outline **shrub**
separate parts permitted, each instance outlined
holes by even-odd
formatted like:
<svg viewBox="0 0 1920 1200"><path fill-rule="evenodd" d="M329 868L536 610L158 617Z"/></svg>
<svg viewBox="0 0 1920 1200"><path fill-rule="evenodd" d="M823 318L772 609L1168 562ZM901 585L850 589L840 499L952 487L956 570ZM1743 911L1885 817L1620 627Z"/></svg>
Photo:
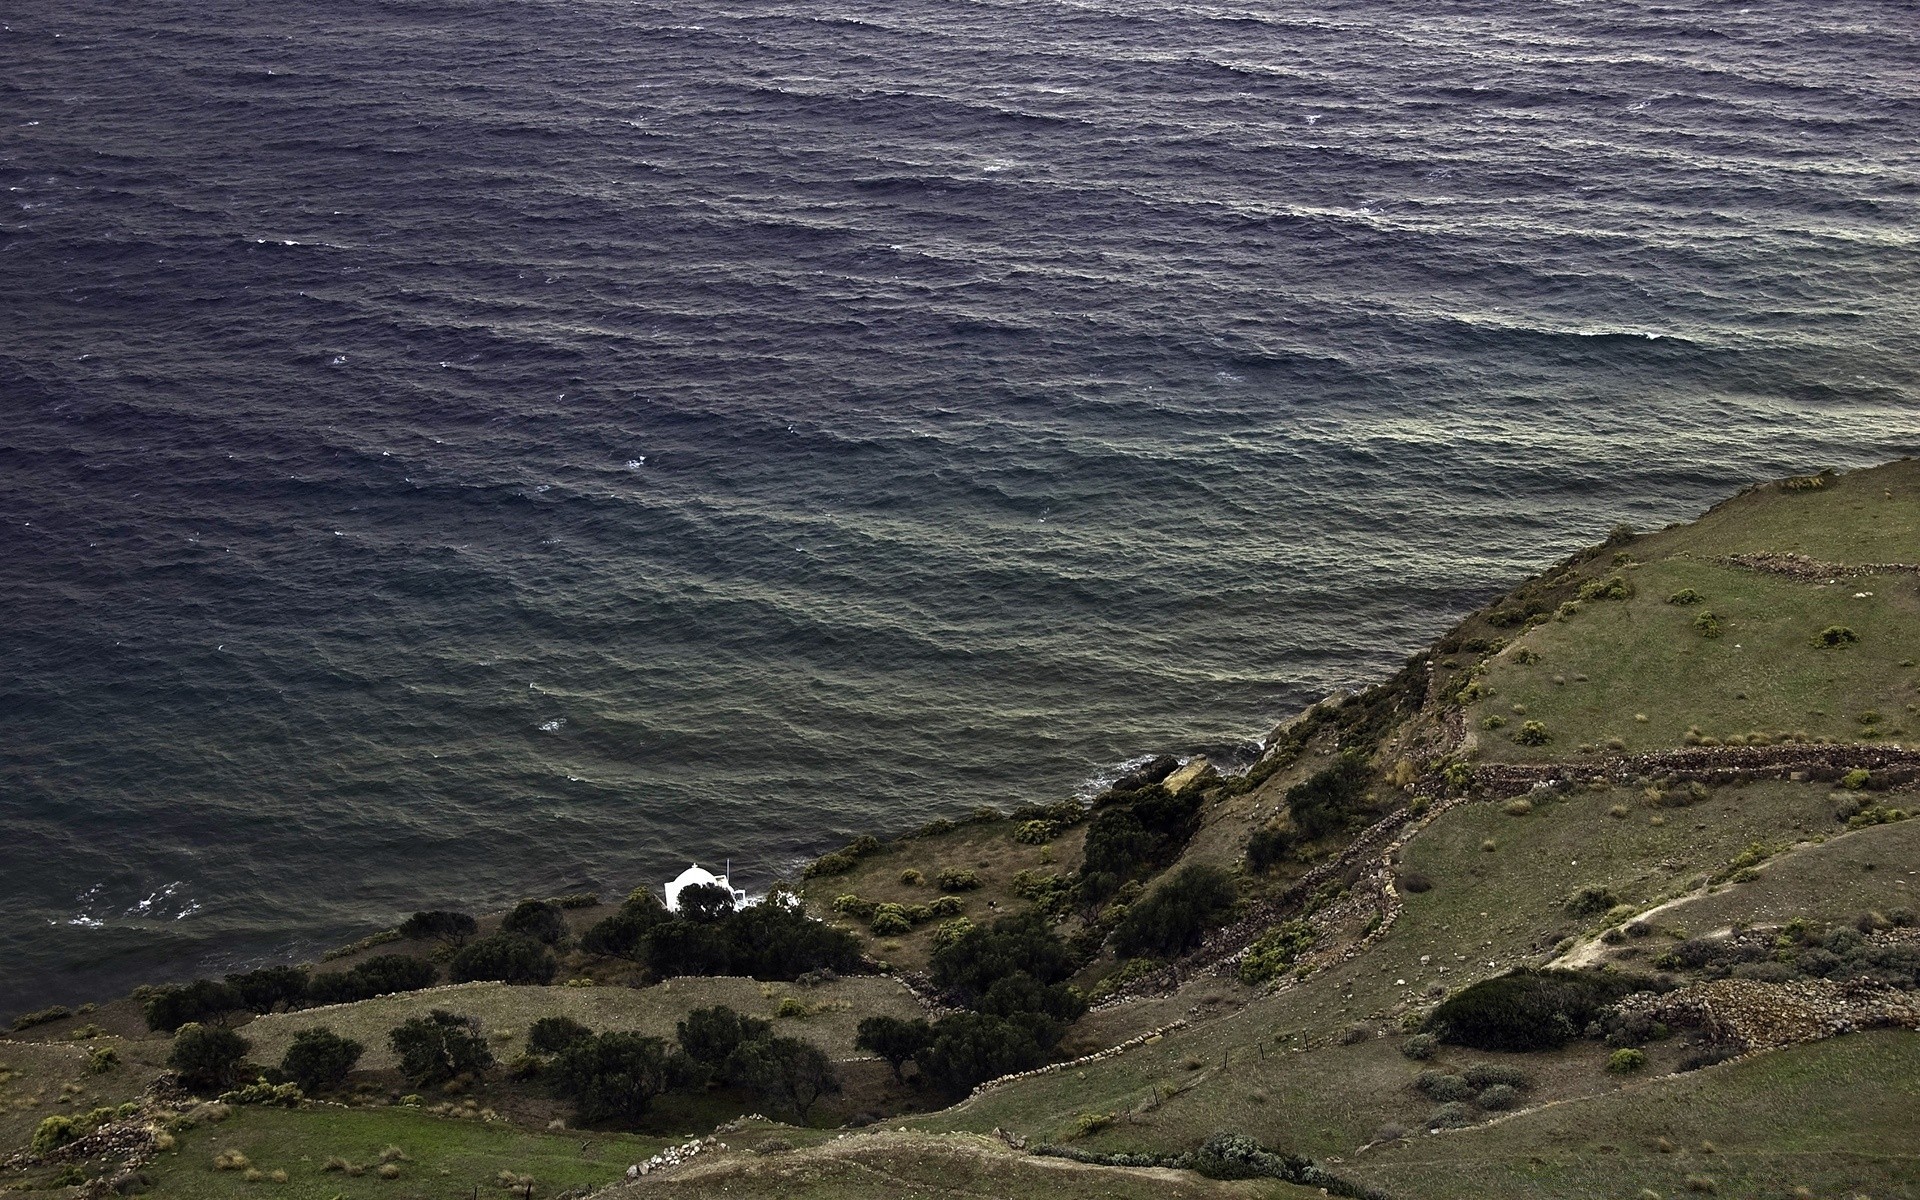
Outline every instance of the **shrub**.
<svg viewBox="0 0 1920 1200"><path fill-rule="evenodd" d="M978 889L982 886L982 882L976 872L970 869L956 868L947 868L940 871L936 880L938 888L944 892L960 892Z"/></svg>
<svg viewBox="0 0 1920 1200"><path fill-rule="evenodd" d="M1022 823L1015 828L1012 836L1015 841L1024 844L1040 845L1051 841L1061 832L1058 824L1049 820L1030 820Z"/></svg>
<svg viewBox="0 0 1920 1200"><path fill-rule="evenodd" d="M1545 745L1551 740L1551 736L1545 724L1538 720L1526 720L1513 736L1513 740L1519 744L1533 746Z"/></svg>
<svg viewBox="0 0 1920 1200"><path fill-rule="evenodd" d="M765 980L792 980L805 973L825 969L847 974L863 969L859 940L851 933L812 919L800 910L778 903L764 903L724 913L712 923L673 918L653 928L647 935L647 963L658 975L746 975Z"/></svg>
<svg viewBox="0 0 1920 1200"><path fill-rule="evenodd" d="M959 916L963 910L963 905L957 896L945 895L934 899L926 908L928 918L947 918Z"/></svg>
<svg viewBox="0 0 1920 1200"><path fill-rule="evenodd" d="M389 1033L389 1046L398 1058L400 1072L414 1087L424 1087L442 1083L463 1075L478 1074L493 1066L494 1060L477 1019L435 1008L427 1016L410 1019Z"/></svg>
<svg viewBox="0 0 1920 1200"><path fill-rule="evenodd" d="M1722 633L1722 625L1716 614L1710 610L1703 610L1695 616L1692 622L1694 629L1704 637L1711 639L1720 637Z"/></svg>
<svg viewBox="0 0 1920 1200"><path fill-rule="evenodd" d="M1509 800L1503 807L1503 811L1509 816L1525 816L1531 814L1533 810L1533 805L1531 801L1523 797L1519 797Z"/></svg>
<svg viewBox="0 0 1920 1200"><path fill-rule="evenodd" d="M208 980L196 980L182 985L165 985L150 990L144 1004L144 1018L149 1029L156 1032L170 1033L189 1023L203 1023L214 1020L244 1007L240 994L229 984Z"/></svg>
<svg viewBox="0 0 1920 1200"><path fill-rule="evenodd" d="M1464 1127L1474 1123L1476 1119L1474 1111L1467 1103L1460 1101L1452 1101L1439 1105L1430 1115L1426 1123L1429 1129L1456 1128Z"/></svg>
<svg viewBox="0 0 1920 1200"><path fill-rule="evenodd" d="M1624 1048L1613 1051L1609 1056L1606 1069L1610 1072L1620 1074L1637 1072L1645 1066L1647 1060L1644 1051L1634 1048Z"/></svg>
<svg viewBox="0 0 1920 1200"><path fill-rule="evenodd" d="M1614 574L1603 580L1593 580L1581 586L1577 593L1577 599L1582 602L1586 602L1629 599L1634 593L1633 585L1624 575Z"/></svg>
<svg viewBox="0 0 1920 1200"><path fill-rule="evenodd" d="M668 1083L667 1054L662 1040L629 1032L610 1032L573 1041L556 1059L547 1073L555 1094L574 1103L578 1120L588 1123L613 1120L631 1122L643 1116Z"/></svg>
<svg viewBox="0 0 1920 1200"><path fill-rule="evenodd" d="M91 1073L98 1074L109 1073L121 1064L117 1052L110 1046L94 1046L88 1050L88 1068Z"/></svg>
<svg viewBox="0 0 1920 1200"><path fill-rule="evenodd" d="M280 1064L281 1072L304 1092L318 1093L339 1087L359 1060L364 1048L361 1043L338 1035L327 1029L315 1027L296 1032Z"/></svg>
<svg viewBox="0 0 1920 1200"><path fill-rule="evenodd" d="M1425 1061L1431 1059L1438 1050L1438 1040L1429 1034L1416 1034L1401 1044L1401 1054L1414 1061Z"/></svg>
<svg viewBox="0 0 1920 1200"><path fill-rule="evenodd" d="M1314 840L1347 830L1366 810L1366 788L1369 778L1364 756L1354 751L1342 752L1336 763L1288 789L1285 797L1292 821L1305 839Z"/></svg>
<svg viewBox="0 0 1920 1200"><path fill-rule="evenodd" d="M1213 865L1193 863L1181 868L1140 901L1132 905L1114 933L1116 951L1124 958L1144 953L1176 957L1196 945L1207 932L1225 922L1235 907L1238 891L1231 876Z"/></svg>
<svg viewBox="0 0 1920 1200"><path fill-rule="evenodd" d="M1046 1061L1046 1053L1025 1024L977 1013L965 1012L944 1018L932 1027L932 1040L916 1059L925 1078L949 1094L963 1094L987 1079L1036 1067Z"/></svg>
<svg viewBox="0 0 1920 1200"><path fill-rule="evenodd" d="M178 1029L167 1062L178 1075L183 1086L198 1092L219 1092L231 1088L241 1075L245 1057L252 1045L233 1030L223 1027L189 1022Z"/></svg>
<svg viewBox="0 0 1920 1200"><path fill-rule="evenodd" d="M225 981L237 994L243 1007L257 1013L272 1012L277 1006L297 1007L305 999L309 976L307 970L291 966L273 966L243 973L227 974Z"/></svg>
<svg viewBox="0 0 1920 1200"><path fill-rule="evenodd" d="M889 1063L897 1081L901 1079L904 1063L920 1054L932 1041L931 1026L924 1020L908 1020L883 1015L863 1018L858 1025L855 1047L871 1051Z"/></svg>
<svg viewBox="0 0 1920 1200"><path fill-rule="evenodd" d="M1429 1025L1443 1041L1485 1049L1527 1051L1556 1048L1573 1038L1598 1016L1601 1010L1643 985L1639 981L1609 973L1521 970L1478 982L1444 1001L1430 1016Z"/></svg>
<svg viewBox="0 0 1920 1200"><path fill-rule="evenodd" d="M72 1010L63 1005L55 1005L18 1016L11 1022L11 1030L20 1031L50 1022L67 1018L73 1015Z"/></svg>
<svg viewBox="0 0 1920 1200"><path fill-rule="evenodd" d="M1484 1088L1492 1086L1507 1086L1522 1090L1530 1085L1525 1071L1518 1067L1501 1064L1475 1063L1467 1067L1461 1074L1473 1088Z"/></svg>
<svg viewBox="0 0 1920 1200"><path fill-rule="evenodd" d="M1265 871L1284 858L1291 849L1295 840L1293 832L1283 825L1269 824L1254 832L1248 843L1247 856L1249 869L1257 873Z"/></svg>
<svg viewBox="0 0 1920 1200"><path fill-rule="evenodd" d="M823 877L844 874L850 872L859 864L857 857L840 852L833 852L814 860L803 869L803 878Z"/></svg>
<svg viewBox="0 0 1920 1200"><path fill-rule="evenodd" d="M357 982L362 998L418 990L431 986L438 981L438 971L432 964L422 959L395 954L377 956L358 964L346 974Z"/></svg>
<svg viewBox="0 0 1920 1200"><path fill-rule="evenodd" d="M1485 1111L1508 1111L1518 1106L1521 1096L1518 1088L1505 1084L1496 1084L1483 1089L1476 1098L1475 1103Z"/></svg>
<svg viewBox="0 0 1920 1200"><path fill-rule="evenodd" d="M1065 981L1076 966L1066 946L1035 913L1003 917L989 926L974 926L932 954L929 974L937 987L956 991L972 1000L986 993L996 981L1022 971L1044 985Z"/></svg>
<svg viewBox="0 0 1920 1200"><path fill-rule="evenodd" d="M526 1040L527 1048L530 1052L544 1054L559 1054L578 1042L593 1036L593 1031L585 1025L568 1017L555 1015L539 1018L530 1025Z"/></svg>
<svg viewBox="0 0 1920 1200"><path fill-rule="evenodd" d="M944 922L935 929L931 938L933 949L938 950L950 946L975 928L974 922L964 917Z"/></svg>
<svg viewBox="0 0 1920 1200"><path fill-rule="evenodd" d="M879 936L897 936L911 931L912 924L902 905L889 903L877 904L869 925L870 931Z"/></svg>
<svg viewBox="0 0 1920 1200"><path fill-rule="evenodd" d="M620 958L632 961L644 961L647 933L657 925L672 919L663 906L656 903L651 906L626 905L621 911L590 926L583 934L580 941L580 948L588 954Z"/></svg>
<svg viewBox="0 0 1920 1200"><path fill-rule="evenodd" d="M85 1132L82 1123L68 1116L56 1115L43 1119L36 1128L31 1141L31 1149L34 1154L44 1155L78 1140Z"/></svg>
<svg viewBox="0 0 1920 1200"><path fill-rule="evenodd" d="M1672 594L1668 599L1667 603L1682 606L1696 604L1703 602L1705 598L1702 593L1691 587L1686 587Z"/></svg>
<svg viewBox="0 0 1920 1200"><path fill-rule="evenodd" d="M1859 635L1849 627L1838 625L1831 625L1822 630L1815 638L1815 645L1825 648L1833 648L1845 646L1860 641Z"/></svg>
<svg viewBox="0 0 1920 1200"><path fill-rule="evenodd" d="M477 933L477 921L466 913L442 910L416 911L397 928L403 938L437 940L457 947Z"/></svg>
<svg viewBox="0 0 1920 1200"><path fill-rule="evenodd" d="M743 1015L724 1004L693 1010L676 1027L676 1038L682 1049L690 1059L716 1071L722 1071L730 1056L745 1042L771 1037L772 1022Z"/></svg>
<svg viewBox="0 0 1920 1200"><path fill-rule="evenodd" d="M543 944L533 938L510 932L501 932L469 943L455 954L449 965L449 977L453 982L498 981L514 984L546 984L551 982L557 969L556 961Z"/></svg>
<svg viewBox="0 0 1920 1200"><path fill-rule="evenodd" d="M905 886L922 886L925 882L925 875L917 869L909 868L902 871L898 878L899 883Z"/></svg>
<svg viewBox="0 0 1920 1200"><path fill-rule="evenodd" d="M1618 897L1604 886L1588 885L1580 888L1570 895L1564 904L1565 911L1576 917L1590 917L1609 911L1619 903Z"/></svg>
<svg viewBox="0 0 1920 1200"><path fill-rule="evenodd" d="M503 918L500 927L500 932L521 935L550 946L556 946L565 941L569 931L565 916L559 906L549 901L529 899L520 902Z"/></svg>
<svg viewBox="0 0 1920 1200"><path fill-rule="evenodd" d="M1443 1102L1468 1100L1473 1096L1476 1089L1462 1076L1439 1070L1427 1070L1420 1073L1413 1083L1414 1088L1430 1099Z"/></svg>
<svg viewBox="0 0 1920 1200"><path fill-rule="evenodd" d="M1849 790L1859 790L1867 786L1871 779L1871 773L1865 768L1855 768L1845 773L1840 780L1841 786Z"/></svg>
<svg viewBox="0 0 1920 1200"><path fill-rule="evenodd" d="M1240 980L1252 987L1277 977L1295 962L1300 954L1312 945L1318 934L1304 921L1294 920L1286 922L1268 931L1248 947L1241 960L1238 970Z"/></svg>

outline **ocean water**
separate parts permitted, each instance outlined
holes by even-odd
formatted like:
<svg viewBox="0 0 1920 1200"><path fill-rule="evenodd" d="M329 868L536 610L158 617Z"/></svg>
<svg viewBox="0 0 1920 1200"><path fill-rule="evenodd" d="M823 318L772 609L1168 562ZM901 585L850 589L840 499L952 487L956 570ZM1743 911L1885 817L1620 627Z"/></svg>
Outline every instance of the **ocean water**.
<svg viewBox="0 0 1920 1200"><path fill-rule="evenodd" d="M1482 600L1611 526L1681 520L1749 480L1920 449L1920 24L1909 1L1166 3L1155 0L310 0L31 1L4 14L0 53L0 1012L318 950L418 908L628 886L726 856L756 886L852 833L1073 793L1146 751L1236 753L1314 697L1376 678Z"/></svg>

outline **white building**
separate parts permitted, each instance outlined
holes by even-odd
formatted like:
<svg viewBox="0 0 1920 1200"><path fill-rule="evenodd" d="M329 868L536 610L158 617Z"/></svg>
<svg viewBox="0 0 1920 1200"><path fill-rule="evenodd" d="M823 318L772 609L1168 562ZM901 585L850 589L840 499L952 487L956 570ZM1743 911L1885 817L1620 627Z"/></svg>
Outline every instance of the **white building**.
<svg viewBox="0 0 1920 1200"><path fill-rule="evenodd" d="M678 876L664 885L666 909L673 912L679 911L679 894L685 887L696 885L716 885L726 889L732 895L735 908L741 907L746 899L746 891L732 887L728 874L716 875L696 865L691 865Z"/></svg>

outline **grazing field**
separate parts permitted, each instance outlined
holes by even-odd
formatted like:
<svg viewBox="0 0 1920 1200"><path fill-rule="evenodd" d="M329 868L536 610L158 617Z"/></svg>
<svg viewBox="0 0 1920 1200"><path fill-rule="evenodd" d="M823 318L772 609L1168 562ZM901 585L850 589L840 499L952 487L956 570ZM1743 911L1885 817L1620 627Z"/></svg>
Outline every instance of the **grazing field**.
<svg viewBox="0 0 1920 1200"><path fill-rule="evenodd" d="M0 1159L11 1149L26 1145L40 1122L51 1115L78 1116L100 1107L111 1107L136 1099L163 1064L169 1046L163 1042L133 1042L112 1036L78 1041L46 1042L0 1040ZM110 1051L116 1061L106 1069L97 1072L90 1063L90 1050Z"/></svg>
<svg viewBox="0 0 1920 1200"><path fill-rule="evenodd" d="M1355 1158L1341 1168L1348 1176L1396 1195L1435 1200L1552 1196L1573 1200L1612 1200L1648 1189L1662 1197L1712 1193L1737 1197L1792 1196L1800 1186L1817 1196L1870 1196L1878 1200L1920 1197L1920 1034L1875 1031L1809 1044L1675 1077L1646 1080L1614 1093L1519 1115L1481 1128L1417 1138Z"/></svg>
<svg viewBox="0 0 1920 1200"><path fill-rule="evenodd" d="M664 1144L662 1139L589 1132L536 1133L501 1124L434 1116L403 1108L354 1109L323 1107L301 1110L237 1107L228 1119L181 1134L175 1151L161 1154L147 1172L156 1180L150 1196L199 1200L270 1196L287 1200L452 1200L457 1197L518 1195L503 1188L501 1172L534 1179L534 1197L549 1197L569 1188L605 1186L622 1178L627 1167L650 1156ZM215 1159L224 1152L237 1152L246 1158L246 1167L216 1170ZM384 1150L393 1167L392 1178L381 1177ZM333 1159L353 1169L327 1169ZM287 1173L284 1184L270 1175L278 1170ZM269 1177L248 1179L249 1168Z"/></svg>
<svg viewBox="0 0 1920 1200"><path fill-rule="evenodd" d="M395 1065L386 1034L405 1021L437 1008L476 1018L493 1039L494 1055L505 1062L523 1052L526 1030L539 1017L557 1015L573 1018L597 1032L632 1031L672 1041L676 1025L691 1009L723 1004L747 1015L775 1019L781 1035L805 1038L839 1060L862 1056L852 1045L859 1018L879 1013L909 1018L921 1015L921 1006L900 982L882 977L849 977L809 988L723 976L673 979L645 989L511 986L497 983L473 983L382 997L353 1004L259 1017L241 1030L254 1044L255 1061L277 1062L297 1030L320 1026L361 1042L366 1048L361 1067L384 1070ZM807 1016L778 1017L782 1000L790 996L813 1011Z"/></svg>

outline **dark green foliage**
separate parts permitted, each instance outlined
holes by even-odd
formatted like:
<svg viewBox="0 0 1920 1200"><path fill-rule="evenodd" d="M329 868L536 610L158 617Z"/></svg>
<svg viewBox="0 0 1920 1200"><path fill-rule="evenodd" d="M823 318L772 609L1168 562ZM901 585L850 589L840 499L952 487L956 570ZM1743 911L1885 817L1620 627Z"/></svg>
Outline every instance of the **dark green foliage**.
<svg viewBox="0 0 1920 1200"><path fill-rule="evenodd" d="M514 984L545 984L551 982L558 965L550 952L537 940L514 933L502 932L471 942L456 953L449 965L449 978L454 982L483 981L501 981Z"/></svg>
<svg viewBox="0 0 1920 1200"><path fill-rule="evenodd" d="M500 932L525 936L549 946L558 946L566 940L569 930L564 914L557 904L547 901L530 899L521 901L501 921Z"/></svg>
<svg viewBox="0 0 1920 1200"><path fill-rule="evenodd" d="M1849 627L1833 625L1825 628L1816 637L1815 644L1827 648L1834 648L1848 645L1859 641L1859 635Z"/></svg>
<svg viewBox="0 0 1920 1200"><path fill-rule="evenodd" d="M397 928L403 938L438 940L457 947L477 933L477 923L473 917L464 913L441 910L415 912Z"/></svg>
<svg viewBox="0 0 1920 1200"><path fill-rule="evenodd" d="M1569 914L1576 917L1588 917L1607 912L1619 903L1617 896L1608 889L1600 886L1586 886L1577 890L1569 896L1564 906Z"/></svg>
<svg viewBox="0 0 1920 1200"><path fill-rule="evenodd" d="M588 953L645 962L647 954L647 936L654 927L676 919L652 893L641 892L630 898L617 913L593 925L581 936L581 949Z"/></svg>
<svg viewBox="0 0 1920 1200"><path fill-rule="evenodd" d="M1427 1034L1417 1034L1405 1040L1400 1049L1405 1057L1417 1061L1424 1061L1432 1058L1437 1050L1437 1039Z"/></svg>
<svg viewBox="0 0 1920 1200"><path fill-rule="evenodd" d="M958 993L970 1003L984 995L998 980L1022 971L1043 985L1063 982L1075 970L1075 962L1064 944L1035 913L1001 918L989 926L975 926L932 954L930 967L935 986Z"/></svg>
<svg viewBox="0 0 1920 1200"><path fill-rule="evenodd" d="M442 1083L462 1075L477 1074L491 1067L494 1061L478 1021L435 1008L427 1016L410 1019L390 1032L389 1045L398 1058L400 1072L415 1087L424 1087Z"/></svg>
<svg viewBox="0 0 1920 1200"><path fill-rule="evenodd" d="M1270 824L1256 831L1249 840L1247 851L1248 868L1256 873L1263 872L1284 859L1296 841L1294 832L1284 825Z"/></svg>
<svg viewBox="0 0 1920 1200"><path fill-rule="evenodd" d="M1130 908L1114 934L1116 950L1123 958L1146 954L1169 957L1180 955L1196 945L1208 931L1222 924L1232 912L1237 899L1237 890L1232 877L1218 867L1195 863L1183 867Z"/></svg>
<svg viewBox="0 0 1920 1200"><path fill-rule="evenodd" d="M562 1052L546 1073L556 1094L575 1103L578 1118L584 1122L637 1121L669 1085L668 1054L661 1040L628 1032L611 1032L579 1039Z"/></svg>
<svg viewBox="0 0 1920 1200"><path fill-rule="evenodd" d="M243 1007L255 1013L267 1013L282 1005L291 1008L299 1006L306 998L308 974L304 969L291 966L273 966L249 972L226 975L224 980L237 994Z"/></svg>
<svg viewBox="0 0 1920 1200"><path fill-rule="evenodd" d="M144 1003L144 1018L149 1029L158 1032L172 1032L189 1023L206 1023L243 1008L244 1004L240 993L228 983L209 980L195 980L185 984L160 986L151 990Z"/></svg>
<svg viewBox="0 0 1920 1200"><path fill-rule="evenodd" d="M322 1005L354 1002L380 995L417 990L431 986L438 981L438 971L432 964L424 960L403 955L381 955L367 960L347 971L316 974L308 981L306 998L311 1004Z"/></svg>
<svg viewBox="0 0 1920 1200"><path fill-rule="evenodd" d="M659 975L745 975L764 980L791 980L809 972L825 969L841 973L857 973L863 966L858 939L853 934L811 919L795 909L771 901L730 912L711 922L677 919L665 920L646 931L646 963Z"/></svg>
<svg viewBox="0 0 1920 1200"><path fill-rule="evenodd" d="M937 1087L952 1095L962 1095L985 1080L1042 1065L1048 1056L1027 1026L1003 1018L968 1012L946 1017L933 1026L931 1043L916 1059L924 1076Z"/></svg>
<svg viewBox="0 0 1920 1200"><path fill-rule="evenodd" d="M179 1026L168 1060L168 1066L178 1073L182 1085L193 1091L205 1093L231 1089L240 1079L251 1044L233 1030L220 1026L189 1022Z"/></svg>
<svg viewBox="0 0 1920 1200"><path fill-rule="evenodd" d="M339 1087L361 1057L364 1048L359 1042L342 1037L325 1028L308 1028L296 1033L280 1064L281 1073L304 1092L314 1094Z"/></svg>
<svg viewBox="0 0 1920 1200"><path fill-rule="evenodd" d="M1519 1067L1503 1064L1476 1063L1468 1066L1462 1074L1468 1083L1475 1088L1485 1088L1498 1085L1524 1089L1530 1085L1527 1073Z"/></svg>
<svg viewBox="0 0 1920 1200"><path fill-rule="evenodd" d="M1156 781L1130 791L1118 785L1099 799L1099 809L1088 829L1079 889L1086 902L1097 902L1112 894L1127 880L1144 877L1172 862L1197 830L1201 797L1196 789L1174 796Z"/></svg>
<svg viewBox="0 0 1920 1200"><path fill-rule="evenodd" d="M576 1043L593 1036L593 1031L584 1024L564 1016L541 1017L532 1024L527 1035L527 1049L532 1053L556 1054L566 1050Z"/></svg>
<svg viewBox="0 0 1920 1200"><path fill-rule="evenodd" d="M734 913L736 905L734 894L725 887L718 884L693 884L683 888L677 895L678 913L682 919L704 924L716 922Z"/></svg>
<svg viewBox="0 0 1920 1200"><path fill-rule="evenodd" d="M841 1084L828 1057L816 1047L799 1039L780 1037L765 1037L743 1042L728 1059L727 1075L736 1082L752 1088L767 1099L784 1102L792 1107L803 1125L807 1122L812 1107L821 1097L841 1092Z"/></svg>
<svg viewBox="0 0 1920 1200"><path fill-rule="evenodd" d="M1460 1101L1470 1099L1477 1089L1462 1076L1439 1070L1428 1070L1420 1073L1413 1083L1414 1088L1430 1099L1439 1102Z"/></svg>
<svg viewBox="0 0 1920 1200"><path fill-rule="evenodd" d="M717 1072L724 1072L729 1059L743 1043L771 1037L772 1023L766 1020L745 1016L724 1005L691 1010L676 1026L676 1038L682 1049L690 1059Z"/></svg>
<svg viewBox="0 0 1920 1200"><path fill-rule="evenodd" d="M1629 993L1651 986L1647 981L1611 973L1519 970L1474 984L1446 1000L1429 1016L1428 1025L1445 1042L1493 1050L1533 1051L1555 1048L1574 1038L1607 1007Z"/></svg>
<svg viewBox="0 0 1920 1200"><path fill-rule="evenodd" d="M921 1054L932 1041L932 1031L927 1021L918 1019L910 1020L881 1015L863 1018L858 1025L855 1045L859 1048L871 1051L889 1063L897 1080L901 1079L903 1064Z"/></svg>
<svg viewBox="0 0 1920 1200"><path fill-rule="evenodd" d="M1287 790L1286 798L1293 824L1303 839L1311 841L1347 831L1367 814L1366 789L1369 778L1364 755L1350 751L1342 754L1335 763Z"/></svg>

